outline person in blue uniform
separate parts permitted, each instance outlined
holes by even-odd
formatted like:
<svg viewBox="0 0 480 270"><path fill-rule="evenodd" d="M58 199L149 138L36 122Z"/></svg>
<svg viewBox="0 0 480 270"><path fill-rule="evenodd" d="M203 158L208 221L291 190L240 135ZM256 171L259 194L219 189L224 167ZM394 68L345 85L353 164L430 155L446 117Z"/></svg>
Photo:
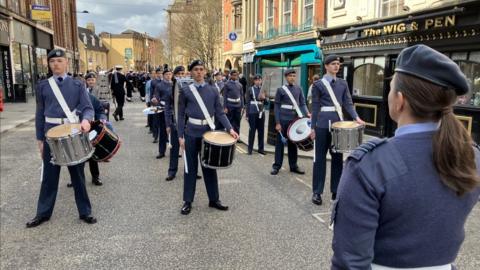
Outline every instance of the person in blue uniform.
<svg viewBox="0 0 480 270"><path fill-rule="evenodd" d="M166 133L161 132L161 116L158 114L153 114L152 117L152 134L154 139L153 143L158 143L158 141L159 137L166 138ZM155 97L154 95L157 84L161 83L163 79L162 71L164 71L160 67L155 70L156 77L151 81L150 86L151 96L151 101ZM151 105L156 106L158 105L158 99L155 99L154 103L151 102Z"/></svg>
<svg viewBox="0 0 480 270"><path fill-rule="evenodd" d="M425 45L414 45L403 50L398 56L388 98L389 115L398 125L395 136L389 139L378 139L362 145L348 157L338 190L337 200L334 205L332 214L334 225L332 269L455 269L453 265L465 236L464 228L467 217L480 198L480 150L462 124L453 114L453 107L458 97L469 92L469 83L457 64L443 54Z"/></svg>
<svg viewBox="0 0 480 270"><path fill-rule="evenodd" d="M220 101L222 105L222 107L224 106L223 91L223 90L225 83L223 80L223 76L221 72L220 71L216 71L214 74L213 78L213 84L218 91L220 95ZM217 118L215 121L215 125L217 130L224 130L224 128L221 123Z"/></svg>
<svg viewBox="0 0 480 270"><path fill-rule="evenodd" d="M167 147L168 139L166 128L165 115L165 109L161 112L155 114L153 122L156 128L156 132L158 133L159 137L159 142L158 140L159 148L159 153L156 158L159 159L165 157ZM156 83L154 87L153 92L152 104L155 106L159 106L165 108L166 102L166 96L171 89L173 84L171 80L171 74L172 74L170 70L167 69L163 71L166 74L170 75L169 80L167 80L164 78L159 82Z"/></svg>
<svg viewBox="0 0 480 270"><path fill-rule="evenodd" d="M125 101L125 88L126 78L121 71L123 67L119 65L115 67L115 70L112 75L111 82L111 87L115 100L117 104L116 110L113 113L114 118L117 122L120 118L120 120L124 120L123 108Z"/></svg>
<svg viewBox="0 0 480 270"><path fill-rule="evenodd" d="M145 90L148 74L149 73L143 72L142 72L139 77L139 88L138 88L140 95L141 101L144 102L145 100Z"/></svg>
<svg viewBox="0 0 480 270"><path fill-rule="evenodd" d="M243 89L242 85L238 82L238 73L235 69L230 72L230 78L225 84L223 88L223 92L224 110L227 116L229 121L232 125L235 131L239 134L241 117L243 113L244 105L244 100Z"/></svg>
<svg viewBox="0 0 480 270"><path fill-rule="evenodd" d="M261 75L255 75L253 78L254 85L246 90L246 117L249 123L248 150L248 154L251 155L253 150L253 146L255 139L255 134L258 130L258 153L265 155L264 146L264 131L265 115L264 108L265 94L261 88L262 84L262 79Z"/></svg>
<svg viewBox="0 0 480 270"><path fill-rule="evenodd" d="M312 201L314 204L321 205L326 175L327 152L330 150L331 160L331 165L330 190L332 194L332 200L335 200L339 181L342 173L343 163L343 154L331 151L331 143L332 137L330 131L331 124L344 120L339 118L341 115L343 119L343 113L338 111L343 109L349 113L351 117L364 126L364 121L359 118L354 108L348 85L346 81L336 76L344 59L336 55L325 56L324 65L326 72L322 79L314 81L312 88L312 100L311 139L315 141L315 158L313 166L312 189L313 190ZM330 86L337 102L339 106L338 110L335 106L335 103L325 85L326 84Z"/></svg>
<svg viewBox="0 0 480 270"><path fill-rule="evenodd" d="M127 93L126 100L129 102L133 101L132 100L132 94L134 90L134 75L132 70L130 70L126 75L126 83Z"/></svg>
<svg viewBox="0 0 480 270"><path fill-rule="evenodd" d="M61 166L51 164L51 151L45 137L48 130L58 125L66 122L66 115L56 98L48 80L39 81L36 90L36 114L35 119L36 137L38 145L43 161L43 172L38 205L35 217L26 224L27 228L35 227L49 220L52 215L57 195L60 171ZM81 82L77 81L66 75L66 70L68 65L68 61L63 50L55 49L48 53L47 57L52 76L60 90L70 111L79 116L81 120L81 132L89 132L90 128L90 122L94 116L94 111L87 92ZM91 224L96 223L96 219L91 215L91 205L85 185L84 163L73 166L68 166L68 170L73 184L75 199L80 219L87 223Z"/></svg>
<svg viewBox="0 0 480 270"><path fill-rule="evenodd" d="M179 93L178 124L178 132L180 147L185 150L186 156L186 169L184 175L184 189L183 196L184 204L181 210L181 214L188 215L192 208L192 203L194 199L197 178L198 162L198 158L201 150L202 138L203 134L212 129L209 125L193 93L188 86L184 86ZM238 139L239 135L234 131L224 112L220 102L220 97L217 90L214 86L205 83L204 79L206 71L204 63L199 60L195 60L188 66L194 81L193 85L197 90L204 103L210 117L218 118L233 138ZM209 200L209 207L224 211L228 210L227 206L222 205L219 199L218 180L216 170L201 166Z"/></svg>
<svg viewBox="0 0 480 270"><path fill-rule="evenodd" d="M293 120L299 117L310 117L306 104L305 98L301 87L295 84L296 80L296 71L293 69L287 69L284 73L286 84L283 86L277 89L275 100L275 130L277 131L277 135L275 149L275 160L272 168L271 175L277 175L282 166L284 153L284 142L288 143L288 157L290 169L291 172L299 174L304 174L303 169L299 168L297 163L298 151L296 144L289 140L287 134L288 127ZM285 89L283 87L287 88L292 95L302 115L298 114L293 103Z"/></svg>

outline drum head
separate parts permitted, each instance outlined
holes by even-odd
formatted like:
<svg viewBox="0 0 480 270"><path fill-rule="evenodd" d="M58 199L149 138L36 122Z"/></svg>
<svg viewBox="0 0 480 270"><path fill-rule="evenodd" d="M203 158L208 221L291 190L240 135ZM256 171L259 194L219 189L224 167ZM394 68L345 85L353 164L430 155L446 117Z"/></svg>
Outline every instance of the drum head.
<svg viewBox="0 0 480 270"><path fill-rule="evenodd" d="M346 129L350 129L357 128L361 125L356 122L352 121L340 121L332 124L332 128Z"/></svg>
<svg viewBox="0 0 480 270"><path fill-rule="evenodd" d="M46 137L53 138L58 138L65 137L70 135L77 134L81 131L81 125L79 124L63 124L52 128L47 132Z"/></svg>
<svg viewBox="0 0 480 270"><path fill-rule="evenodd" d="M203 135L203 139L206 141L215 145L232 145L236 143L236 141L229 133L222 131L208 131Z"/></svg>
<svg viewBox="0 0 480 270"><path fill-rule="evenodd" d="M311 133L311 120L308 118L300 118L292 123L289 128L288 130L288 134L287 134L290 139L291 140L295 142L301 141L309 137Z"/></svg>

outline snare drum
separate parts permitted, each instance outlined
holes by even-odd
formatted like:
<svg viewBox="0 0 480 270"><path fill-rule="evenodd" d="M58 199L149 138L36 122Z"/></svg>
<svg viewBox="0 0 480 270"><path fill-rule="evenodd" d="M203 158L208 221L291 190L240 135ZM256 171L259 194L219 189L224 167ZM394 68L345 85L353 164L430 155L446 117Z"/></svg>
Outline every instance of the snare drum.
<svg viewBox="0 0 480 270"><path fill-rule="evenodd" d="M107 161L116 154L121 145L121 141L118 136L109 129L100 121L94 121L91 126L92 126L91 130L89 134L89 138L92 144L95 148L92 158L96 161L100 162Z"/></svg>
<svg viewBox="0 0 480 270"><path fill-rule="evenodd" d="M203 136L201 154L201 163L203 167L214 169L225 169L231 166L234 158L236 140L228 133L223 131L207 131Z"/></svg>
<svg viewBox="0 0 480 270"><path fill-rule="evenodd" d="M93 147L89 140L88 134L81 132L81 124L64 124L51 128L46 135L46 140L51 150L52 157L51 162L56 165L65 166L71 166L81 164L90 158L94 151Z"/></svg>
<svg viewBox="0 0 480 270"><path fill-rule="evenodd" d="M332 145L332 151L338 153L345 153L350 152L354 150L362 144L364 126L352 121L339 121L341 122L336 122L331 125Z"/></svg>
<svg viewBox="0 0 480 270"><path fill-rule="evenodd" d="M310 151L314 149L313 141L310 136L311 132L311 120L308 118L298 118L291 123L288 129L287 134L288 138L294 143L298 146L298 148L304 151Z"/></svg>

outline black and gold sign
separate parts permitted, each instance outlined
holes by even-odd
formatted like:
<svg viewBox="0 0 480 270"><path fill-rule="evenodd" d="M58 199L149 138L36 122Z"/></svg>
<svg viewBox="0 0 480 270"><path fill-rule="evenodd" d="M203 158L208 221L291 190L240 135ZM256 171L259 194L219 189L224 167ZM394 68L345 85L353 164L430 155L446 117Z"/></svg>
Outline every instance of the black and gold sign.
<svg viewBox="0 0 480 270"><path fill-rule="evenodd" d="M404 22L393 24L391 24L380 27L375 28L375 27L364 29L362 32L362 37L370 37L387 35L422 30L440 29L443 28L454 27L456 23L456 15L449 15L440 17L430 18L420 21Z"/></svg>

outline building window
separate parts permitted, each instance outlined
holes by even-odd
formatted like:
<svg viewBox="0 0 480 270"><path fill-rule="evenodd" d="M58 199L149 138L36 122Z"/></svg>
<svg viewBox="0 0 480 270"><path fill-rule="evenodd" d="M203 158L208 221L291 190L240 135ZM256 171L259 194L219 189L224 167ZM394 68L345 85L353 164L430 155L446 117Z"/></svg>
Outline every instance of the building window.
<svg viewBox="0 0 480 270"><path fill-rule="evenodd" d="M95 47L96 45L95 38L92 34L91 36L92 42L92 46Z"/></svg>
<svg viewBox="0 0 480 270"><path fill-rule="evenodd" d="M266 10L267 17L266 15L267 23L267 32L274 28L274 1L272 0L267 0Z"/></svg>
<svg viewBox="0 0 480 270"><path fill-rule="evenodd" d="M236 30L239 29L241 29L242 25L242 5L238 5L234 6L234 26Z"/></svg>
<svg viewBox="0 0 480 270"><path fill-rule="evenodd" d="M376 57L356 58L353 60L354 65L353 92L353 96L361 96L382 98L383 94L384 75L385 57L383 56Z"/></svg>
<svg viewBox="0 0 480 270"><path fill-rule="evenodd" d="M308 29L312 27L313 25L313 19L314 5L314 1L312 0L305 0L304 5L304 29Z"/></svg>
<svg viewBox="0 0 480 270"><path fill-rule="evenodd" d="M88 41L87 42L87 37L85 33L82 33L83 37L83 41L84 45L87 45Z"/></svg>
<svg viewBox="0 0 480 270"><path fill-rule="evenodd" d="M291 25L292 23L292 0L284 0L283 3L283 24L286 25Z"/></svg>
<svg viewBox="0 0 480 270"><path fill-rule="evenodd" d="M7 6L7 3L6 2L8 1L4 0L0 0L0 6L5 7Z"/></svg>
<svg viewBox="0 0 480 270"><path fill-rule="evenodd" d="M462 105L467 105L471 106L480 107L480 51L476 52L471 52L468 60L464 60L456 61L462 71L465 75L470 85L471 91L465 95L458 97L457 104Z"/></svg>
<svg viewBox="0 0 480 270"><path fill-rule="evenodd" d="M8 2L8 6L10 10L18 14L20 14L20 1L18 0L9 0Z"/></svg>
<svg viewBox="0 0 480 270"><path fill-rule="evenodd" d="M387 17L399 15L402 11L404 6L404 0L381 0L380 5L381 5L380 9L381 15L380 13L380 17Z"/></svg>

